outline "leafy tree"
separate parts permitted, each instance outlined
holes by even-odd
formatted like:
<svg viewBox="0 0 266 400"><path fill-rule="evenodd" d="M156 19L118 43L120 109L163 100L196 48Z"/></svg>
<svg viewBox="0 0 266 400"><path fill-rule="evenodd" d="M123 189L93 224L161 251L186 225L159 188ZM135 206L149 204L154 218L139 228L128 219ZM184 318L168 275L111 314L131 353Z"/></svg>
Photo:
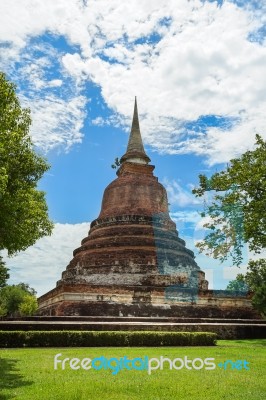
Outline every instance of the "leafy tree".
<svg viewBox="0 0 266 400"><path fill-rule="evenodd" d="M4 262L3 261L2 257L0 255L0 289L5 286L6 286L6 282L9 278L10 277L8 273L9 269L6 267Z"/></svg>
<svg viewBox="0 0 266 400"><path fill-rule="evenodd" d="M16 286L20 288L29 294L29 295L36 296L37 293L35 289L30 287L29 284L25 283L20 283Z"/></svg>
<svg viewBox="0 0 266 400"><path fill-rule="evenodd" d="M29 133L31 121L29 109L22 109L15 92L15 85L8 81L3 73L0 73L0 206L0 249L7 249L10 256L21 250L24 250L43 236L51 234L53 226L48 217L48 212L44 192L37 190L38 181L49 167L45 159L39 155L35 153Z"/></svg>
<svg viewBox="0 0 266 400"><path fill-rule="evenodd" d="M254 307L259 311L266 317L266 259L260 259L258 260L250 260L248 266L246 275L240 274L237 275L236 279L230 282L227 287L227 290L238 292L245 292L249 291L253 292L252 302Z"/></svg>
<svg viewBox="0 0 266 400"><path fill-rule="evenodd" d="M36 296L32 293L36 293L34 289L30 288L28 284L21 283L17 285L10 285L6 286L0 290L0 316L10 316L15 317L13 316L32 315L37 309L37 301Z"/></svg>
<svg viewBox="0 0 266 400"><path fill-rule="evenodd" d="M1 300L1 295L0 298L0 318L7 315L7 309L5 305Z"/></svg>
<svg viewBox="0 0 266 400"><path fill-rule="evenodd" d="M252 151L248 151L239 158L231 160L230 164L226 170L212 175L209 179L204 175L199 175L200 183L199 188L194 189L193 193L198 197L204 196L208 191L215 191L216 193L213 197L211 203L205 205L205 211L200 215L209 217L209 221L203 226L211 230L202 241L197 244L200 251L219 259L223 261L232 255L234 265L240 265L242 261L242 248L244 243L248 244L250 250L259 254L266 246L266 142L258 135L256 135L256 148Z"/></svg>
<svg viewBox="0 0 266 400"><path fill-rule="evenodd" d="M28 294L26 294L23 299L22 303L19 306L19 312L21 316L30 316L34 315L38 308L38 304L37 299L35 296Z"/></svg>
<svg viewBox="0 0 266 400"><path fill-rule="evenodd" d="M226 289L227 290L234 292L241 292L246 293L249 291L249 287L245 280L245 276L242 274L238 274L235 280L230 281Z"/></svg>
<svg viewBox="0 0 266 400"><path fill-rule="evenodd" d="M252 300L254 307L259 310L262 314L266 316L266 259L262 259L258 260L249 260L248 270L245 276L245 281L254 293Z"/></svg>
<svg viewBox="0 0 266 400"><path fill-rule="evenodd" d="M208 215L209 219L204 226L210 230L202 242L198 243L199 250L223 261L231 256L235 265L239 266L242 261L242 248L244 244L248 245L250 250L260 254L266 247L266 142L260 136L256 135L255 149L244 153L240 158L232 159L226 170L215 174L208 179L205 175L200 175L200 186L192 191L198 197L204 196L208 192L212 191L216 193L209 204L205 204L205 210L202 214L203 218ZM248 271L245 276L239 274L235 280L229 283L227 290L238 290L246 286L253 292L252 303L262 314L266 315L266 259L249 260Z"/></svg>
<svg viewBox="0 0 266 400"><path fill-rule="evenodd" d="M0 295L0 303L1 305L3 310L5 310L5 314L3 315L12 316L17 316L19 307L22 302L25 295L25 292L20 288L14 285L8 285L1 290Z"/></svg>

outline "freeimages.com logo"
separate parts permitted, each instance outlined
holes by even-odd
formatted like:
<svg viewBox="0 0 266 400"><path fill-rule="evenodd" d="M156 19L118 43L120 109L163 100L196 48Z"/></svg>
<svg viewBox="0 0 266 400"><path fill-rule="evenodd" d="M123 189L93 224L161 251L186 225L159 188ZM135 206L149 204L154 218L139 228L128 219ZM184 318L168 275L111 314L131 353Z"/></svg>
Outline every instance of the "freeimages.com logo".
<svg viewBox="0 0 266 400"><path fill-rule="evenodd" d="M139 370L137 371L147 370L149 375L156 370L162 370L166 368L170 370L180 370L184 368L188 370L199 370L203 369L208 370L214 370L217 366L226 370L243 370L241 369L249 370L248 364L250 363L245 360L236 360L238 361L227 360L223 363L219 363L216 365L214 358L197 358L191 359L187 356L171 359L163 356L150 358L147 356L130 359L126 356L118 358L115 357L107 358L103 356L92 358L86 357L82 359L78 358L63 358L61 353L57 353L54 358L54 369L57 370L59 369L64 370L68 368L75 370L83 369L84 370L88 370L92 369L97 371L106 370L112 370L112 375L117 375L122 370Z"/></svg>

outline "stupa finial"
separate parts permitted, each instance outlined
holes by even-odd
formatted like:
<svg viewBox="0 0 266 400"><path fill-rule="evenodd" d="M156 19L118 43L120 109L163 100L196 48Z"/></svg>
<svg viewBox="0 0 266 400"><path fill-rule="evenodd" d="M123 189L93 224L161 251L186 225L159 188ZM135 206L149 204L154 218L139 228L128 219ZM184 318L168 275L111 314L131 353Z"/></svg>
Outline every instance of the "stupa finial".
<svg viewBox="0 0 266 400"><path fill-rule="evenodd" d="M125 162L125 161L142 164L148 164L150 161L150 159L145 152L140 131L139 120L138 116L137 99L135 95L135 100L133 117L130 135L126 153L122 156L121 161L121 163Z"/></svg>

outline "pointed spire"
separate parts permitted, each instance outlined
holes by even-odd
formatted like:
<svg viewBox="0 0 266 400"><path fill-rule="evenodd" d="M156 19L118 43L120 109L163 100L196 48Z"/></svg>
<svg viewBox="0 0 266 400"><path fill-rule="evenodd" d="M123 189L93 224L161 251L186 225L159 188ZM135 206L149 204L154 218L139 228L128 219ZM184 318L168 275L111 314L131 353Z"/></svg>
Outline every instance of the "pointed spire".
<svg viewBox="0 0 266 400"><path fill-rule="evenodd" d="M126 161L133 162L141 164L146 164L150 162L150 158L146 155L143 144L140 131L138 113L137 104L137 100L135 96L135 98L134 112L133 117L131 131L128 144L126 153L122 156L121 161L122 162Z"/></svg>
<svg viewBox="0 0 266 400"><path fill-rule="evenodd" d="M137 98L135 97L134 111L132 123L131 132L127 148L127 152L134 151L139 151L144 152L144 149L140 131L138 114L137 103Z"/></svg>

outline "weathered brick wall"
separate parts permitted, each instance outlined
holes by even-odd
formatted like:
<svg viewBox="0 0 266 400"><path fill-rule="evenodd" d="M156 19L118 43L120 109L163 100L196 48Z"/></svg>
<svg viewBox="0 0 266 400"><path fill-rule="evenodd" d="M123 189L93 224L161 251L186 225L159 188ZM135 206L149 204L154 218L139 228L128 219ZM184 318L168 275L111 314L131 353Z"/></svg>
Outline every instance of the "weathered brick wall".
<svg viewBox="0 0 266 400"><path fill-rule="evenodd" d="M131 173L120 174L118 178L108 185L104 192L101 211L99 217L100 219L112 216L132 214L151 216L163 212L168 212L168 202L165 188L158 182L158 179L151 174L143 174L138 171L138 173L129 172ZM145 165L140 165L132 164L133 168L144 170L149 168L151 166Z"/></svg>

